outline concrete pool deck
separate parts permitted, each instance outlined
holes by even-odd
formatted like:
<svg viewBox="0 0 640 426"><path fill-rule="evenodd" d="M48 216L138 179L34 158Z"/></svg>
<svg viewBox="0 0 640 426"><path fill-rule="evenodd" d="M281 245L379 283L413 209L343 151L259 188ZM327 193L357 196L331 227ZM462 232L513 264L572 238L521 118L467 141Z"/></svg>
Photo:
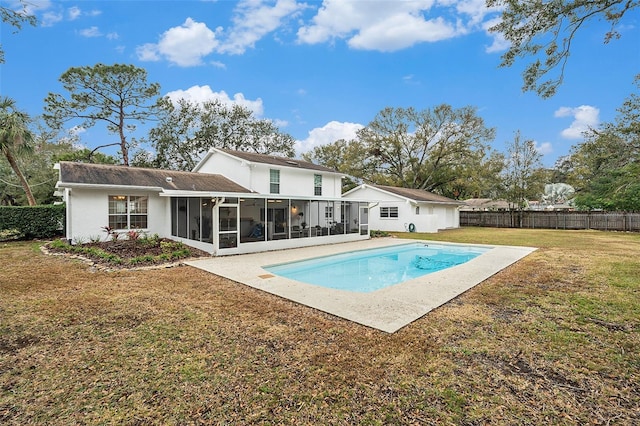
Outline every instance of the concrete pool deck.
<svg viewBox="0 0 640 426"><path fill-rule="evenodd" d="M241 255L215 257L184 262L189 265L249 286L369 327L392 333L420 318L433 309L447 302L536 250L531 247L501 246L476 244L460 244L435 241L388 238L378 238L369 240ZM487 252L461 265L436 272L369 293L360 293L326 288L300 282L271 274L261 267L351 251L407 244L413 242L443 245L469 245L493 248Z"/></svg>

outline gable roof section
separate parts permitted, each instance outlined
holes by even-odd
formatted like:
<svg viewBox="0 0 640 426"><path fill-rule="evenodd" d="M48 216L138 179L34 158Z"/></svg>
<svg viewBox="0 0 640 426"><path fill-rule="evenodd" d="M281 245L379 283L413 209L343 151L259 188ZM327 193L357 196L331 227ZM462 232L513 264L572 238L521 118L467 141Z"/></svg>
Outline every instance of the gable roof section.
<svg viewBox="0 0 640 426"><path fill-rule="evenodd" d="M70 162L59 162L60 178L58 185L63 187L79 185L84 186L110 186L154 188L160 190L226 192L249 193L253 192L221 175L145 168L131 167L115 165L93 164Z"/></svg>
<svg viewBox="0 0 640 426"><path fill-rule="evenodd" d="M416 202L426 202L459 205L463 205L466 203L420 189L405 188L390 186L364 184L347 192L346 194L354 192L361 188L367 187L401 197L408 200Z"/></svg>
<svg viewBox="0 0 640 426"><path fill-rule="evenodd" d="M260 154L256 153L217 148L212 148L194 170L197 171L210 155L216 151L252 163L258 163L276 166L310 170L328 173L339 174L336 170L309 162L301 160L267 154Z"/></svg>

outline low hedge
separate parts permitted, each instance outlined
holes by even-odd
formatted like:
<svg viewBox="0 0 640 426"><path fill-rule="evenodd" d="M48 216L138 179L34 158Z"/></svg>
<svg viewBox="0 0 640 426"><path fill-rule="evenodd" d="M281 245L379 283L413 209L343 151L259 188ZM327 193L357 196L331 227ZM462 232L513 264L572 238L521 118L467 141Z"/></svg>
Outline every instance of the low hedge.
<svg viewBox="0 0 640 426"><path fill-rule="evenodd" d="M58 236L63 234L65 219L65 205L42 205L40 206L0 206L0 232L11 232L20 239L43 239Z"/></svg>

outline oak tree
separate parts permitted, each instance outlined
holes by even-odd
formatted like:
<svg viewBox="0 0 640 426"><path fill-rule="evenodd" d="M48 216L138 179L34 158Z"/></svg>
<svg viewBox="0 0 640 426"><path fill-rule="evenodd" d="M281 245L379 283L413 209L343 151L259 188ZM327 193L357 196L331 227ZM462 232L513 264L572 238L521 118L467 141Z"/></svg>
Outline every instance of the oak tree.
<svg viewBox="0 0 640 426"><path fill-rule="evenodd" d="M640 5L639 0L592 0L544 1L510 0L486 0L487 7L502 9L502 15L499 23L490 28L491 32L500 34L511 45L502 57L501 66L510 67L519 59L531 58L532 62L527 65L523 74L523 91L534 91L544 98L553 96L564 78L564 70L569 57L572 43L576 35L588 22L596 20L606 20L612 27L604 36L605 43L621 36L615 28L627 13Z"/></svg>
<svg viewBox="0 0 640 426"><path fill-rule="evenodd" d="M15 28L15 32L19 31L25 23L34 26L36 25L37 21L36 17L28 12L28 3L24 0L19 0L18 3L21 6L17 9L0 6L0 18L2 22ZM5 63L4 50L0 42L0 64Z"/></svg>
<svg viewBox="0 0 640 426"><path fill-rule="evenodd" d="M576 189L575 204L582 208L612 210L640 210L640 130L640 96L636 93L630 95L618 110L619 114L613 123L605 123L598 129L591 129L585 135L585 142L573 147L567 162L570 182ZM636 79L636 84L640 89L640 75Z"/></svg>
<svg viewBox="0 0 640 426"><path fill-rule="evenodd" d="M369 169L373 171L372 177L374 183L387 184L410 188L417 188L439 193L447 185L464 175L464 166L471 158L482 158L489 148L489 143L495 136L495 130L485 126L483 119L477 115L476 108L469 106L455 109L449 105L444 104L420 111L413 108L386 108L377 114L373 121L357 132L357 138L368 154Z"/></svg>
<svg viewBox="0 0 640 426"><path fill-rule="evenodd" d="M174 103L170 98L164 98L160 104L164 112L156 127L149 132L149 139L155 151L155 157L151 162L143 155L138 155L143 163L161 168L181 170L192 170L205 153L212 147L267 154L294 155L294 137L280 131L271 120L256 118L250 110L238 104L230 106L216 100L200 104L181 99Z"/></svg>

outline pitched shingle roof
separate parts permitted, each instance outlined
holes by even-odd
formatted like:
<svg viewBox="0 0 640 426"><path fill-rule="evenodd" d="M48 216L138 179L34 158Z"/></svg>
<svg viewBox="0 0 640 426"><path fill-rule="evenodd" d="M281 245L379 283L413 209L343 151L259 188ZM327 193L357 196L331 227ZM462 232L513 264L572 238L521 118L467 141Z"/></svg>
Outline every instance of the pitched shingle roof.
<svg viewBox="0 0 640 426"><path fill-rule="evenodd" d="M309 162L300 160L266 154L262 154L226 149L219 149L223 152L250 162L261 163L285 167L289 167L312 170L335 173L339 173L336 170Z"/></svg>
<svg viewBox="0 0 640 426"><path fill-rule="evenodd" d="M115 165L93 164L70 162L59 162L60 181L62 188L67 184L102 185L113 186L129 186L159 188L166 190L174 190L197 191L250 193L251 191L221 175L145 168L130 167Z"/></svg>
<svg viewBox="0 0 640 426"><path fill-rule="evenodd" d="M417 201L434 202L464 205L464 202L456 200L420 189L405 188L380 185L371 185L374 187L388 192L397 195L413 200Z"/></svg>

